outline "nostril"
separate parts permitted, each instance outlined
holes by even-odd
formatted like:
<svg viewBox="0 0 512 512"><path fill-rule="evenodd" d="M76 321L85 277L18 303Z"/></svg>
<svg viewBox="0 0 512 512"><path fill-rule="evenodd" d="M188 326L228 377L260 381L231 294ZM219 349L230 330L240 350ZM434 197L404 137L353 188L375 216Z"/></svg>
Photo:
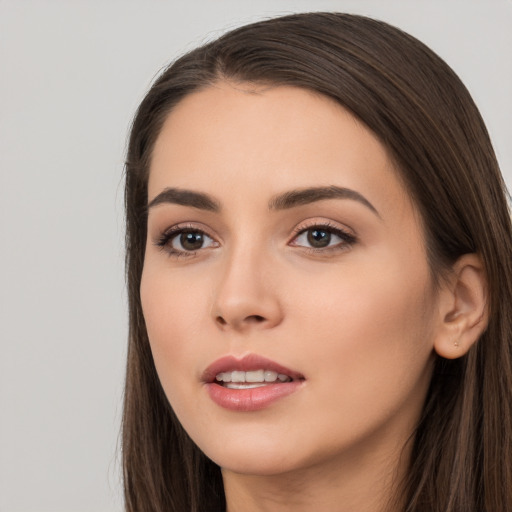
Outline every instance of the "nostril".
<svg viewBox="0 0 512 512"><path fill-rule="evenodd" d="M250 322L259 323L263 322L266 319L262 316L258 315L252 315L248 317L247 316L246 321Z"/></svg>
<svg viewBox="0 0 512 512"><path fill-rule="evenodd" d="M264 324L267 322L267 318L264 316L254 314L256 315L249 315L244 317L236 318L225 317L221 315L217 315L215 318L215 321L218 326L223 328L229 326L239 329L252 325L256 326L257 325Z"/></svg>

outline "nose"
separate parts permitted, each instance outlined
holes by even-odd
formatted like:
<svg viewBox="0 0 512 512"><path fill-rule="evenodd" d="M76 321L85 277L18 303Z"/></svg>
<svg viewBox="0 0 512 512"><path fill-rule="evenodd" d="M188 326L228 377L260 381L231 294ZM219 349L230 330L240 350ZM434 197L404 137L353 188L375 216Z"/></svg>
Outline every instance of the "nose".
<svg viewBox="0 0 512 512"><path fill-rule="evenodd" d="M242 332L257 329L268 329L281 324L283 317L282 305L279 299L279 291L273 269L265 255L239 251L238 255L234 253L225 263L217 278L212 311L214 321L221 330Z"/></svg>

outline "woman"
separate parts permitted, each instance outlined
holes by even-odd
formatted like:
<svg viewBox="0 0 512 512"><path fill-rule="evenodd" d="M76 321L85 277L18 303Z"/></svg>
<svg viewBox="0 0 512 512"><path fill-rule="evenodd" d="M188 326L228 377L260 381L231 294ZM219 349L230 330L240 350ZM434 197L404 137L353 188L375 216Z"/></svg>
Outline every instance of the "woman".
<svg viewBox="0 0 512 512"><path fill-rule="evenodd" d="M157 79L140 106L132 126L126 173L127 255L130 308L130 334L123 431L123 450L126 505L128 511L437 511L512 511L512 370L511 366L512 232L504 185L485 126L466 89L447 65L416 39L384 23L359 16L328 13L290 15L242 27L180 58Z"/></svg>

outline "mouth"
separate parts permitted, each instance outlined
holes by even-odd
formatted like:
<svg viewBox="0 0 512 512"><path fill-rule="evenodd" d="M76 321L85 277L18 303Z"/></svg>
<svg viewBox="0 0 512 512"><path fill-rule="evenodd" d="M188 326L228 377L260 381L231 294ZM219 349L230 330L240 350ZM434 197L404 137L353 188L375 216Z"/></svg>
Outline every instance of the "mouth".
<svg viewBox="0 0 512 512"><path fill-rule="evenodd" d="M256 411L267 407L279 399L289 395L301 388L305 378L302 374L261 356L251 354L239 359L233 356L226 356L214 362L204 371L202 378L211 399L221 407L235 411Z"/></svg>
<svg viewBox="0 0 512 512"><path fill-rule="evenodd" d="M259 370L247 371L242 371L234 370L217 374L215 379L216 383L230 389L248 389L260 387L278 383L291 382L294 380L288 375L271 370L257 369Z"/></svg>
<svg viewBox="0 0 512 512"><path fill-rule="evenodd" d="M296 371L285 367L276 362L259 355L253 354L249 354L240 359L233 356L228 356L218 359L213 363L203 372L202 381L206 383L214 383L230 389L245 389L258 387L295 381L302 381L306 379L302 374Z"/></svg>

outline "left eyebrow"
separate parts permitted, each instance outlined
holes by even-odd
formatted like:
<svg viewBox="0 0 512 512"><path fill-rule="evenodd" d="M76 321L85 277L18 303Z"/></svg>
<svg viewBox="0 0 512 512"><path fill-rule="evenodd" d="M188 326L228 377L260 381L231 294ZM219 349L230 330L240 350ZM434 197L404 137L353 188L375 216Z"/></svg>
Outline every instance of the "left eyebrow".
<svg viewBox="0 0 512 512"><path fill-rule="evenodd" d="M362 195L358 192L352 189L334 186L316 187L292 190L276 196L269 201L269 209L274 210L281 210L293 208L299 206L313 203L318 201L330 199L343 199L354 200L364 205L380 218L380 215L376 208Z"/></svg>

